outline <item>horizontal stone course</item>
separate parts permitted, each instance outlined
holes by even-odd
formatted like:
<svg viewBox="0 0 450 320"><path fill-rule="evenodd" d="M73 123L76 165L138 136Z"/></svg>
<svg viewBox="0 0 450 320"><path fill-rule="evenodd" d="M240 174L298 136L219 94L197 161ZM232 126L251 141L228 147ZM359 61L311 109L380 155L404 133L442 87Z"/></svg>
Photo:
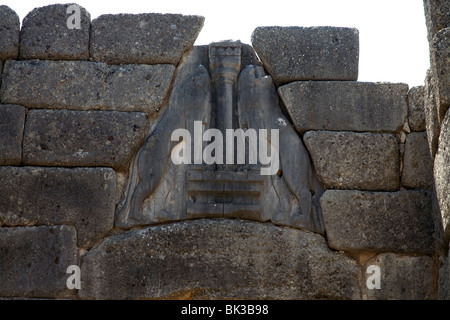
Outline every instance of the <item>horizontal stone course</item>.
<svg viewBox="0 0 450 320"><path fill-rule="evenodd" d="M151 298L182 299L326 299L359 299L360 295L358 282L359 268L355 261L339 253L331 251L327 246L324 238L317 234L290 228L282 228L269 224L230 219L199 219L188 221L151 227L139 230L131 230L125 233L109 237L83 257L81 270L82 274L80 298L112 299L146 299Z"/></svg>
<svg viewBox="0 0 450 320"><path fill-rule="evenodd" d="M8 59L17 59L19 50L20 23L19 16L12 9L5 5L0 5L0 60L4 61Z"/></svg>
<svg viewBox="0 0 450 320"><path fill-rule="evenodd" d="M60 298L75 297L76 291L67 289L66 282L69 276L66 272L68 265L78 265L78 253L76 245L76 235L75 228L71 226L39 226L32 227L0 228L0 297L43 298Z"/></svg>
<svg viewBox="0 0 450 320"><path fill-rule="evenodd" d="M9 103L18 104L31 108L51 108L81 110L106 110L129 111L140 111L152 116L156 117L160 107L168 92L174 70L174 66L168 64L162 65L118 65L110 66L104 63L80 61L25 60L27 61L7 61L4 66L2 86L0 91L2 103Z"/></svg>
<svg viewBox="0 0 450 320"><path fill-rule="evenodd" d="M434 283L434 265L433 258L426 256L410 256L391 253L384 253L376 256L366 262L364 269L367 269L370 265L374 265L380 268L380 289L367 290L367 298L371 300L427 300L436 299L437 293ZM368 279L373 273L365 273L364 284Z"/></svg>
<svg viewBox="0 0 450 320"><path fill-rule="evenodd" d="M36 8L26 15L22 23L20 39L20 59L40 59L63 60L87 60L89 56L90 15L83 7L73 4L55 4ZM75 28L69 29L68 25L72 26L73 22L71 17L79 10L79 28ZM75 11L69 10L76 7Z"/></svg>
<svg viewBox="0 0 450 320"><path fill-rule="evenodd" d="M388 252L427 254L435 254L435 220L432 213L432 202L430 193L419 191L375 192L348 190L327 190L320 200L329 246L337 250L350 251L365 251Z"/></svg>
<svg viewBox="0 0 450 320"><path fill-rule="evenodd" d="M16 105L0 105L0 165L19 165L22 160L22 142L24 127L26 109L24 107Z"/></svg>
<svg viewBox="0 0 450 320"><path fill-rule="evenodd" d="M388 132L397 133L401 131L407 119L408 108L406 101L408 89L407 84L331 81L298 81L279 87L278 92L292 120L297 131L303 133L310 130L354 131L361 132Z"/></svg>
<svg viewBox="0 0 450 320"><path fill-rule="evenodd" d="M115 203L116 199L116 176L113 170L108 168L57 168L0 166L0 226L62 225L63 224L76 226L78 246L85 247L95 242L113 227Z"/></svg>
<svg viewBox="0 0 450 320"><path fill-rule="evenodd" d="M301 80L357 80L358 76L359 46L359 31L353 28L331 27L258 27L253 32L251 41L254 48L268 71L277 83L282 84L289 82Z"/></svg>
<svg viewBox="0 0 450 320"><path fill-rule="evenodd" d="M26 165L75 167L73 166L111 167L121 170L127 169L131 159L145 139L148 128L145 114L140 112L92 111L55 110L43 109L33 109L28 112L27 121L25 127L23 146L23 163Z"/></svg>
<svg viewBox="0 0 450 320"><path fill-rule="evenodd" d="M184 53L192 49L194 43L204 23L204 18L200 16L188 16L177 14L165 14L147 13L145 14L110 14L102 15L92 21L90 45L90 55L92 60L114 64L140 63L151 64L167 63L177 65Z"/></svg>
<svg viewBox="0 0 450 320"><path fill-rule="evenodd" d="M398 143L396 137L390 134L359 133L353 132L309 131L304 134L303 138L306 146L310 154L319 179L327 188L370 190L384 190L391 191L399 189L399 158Z"/></svg>

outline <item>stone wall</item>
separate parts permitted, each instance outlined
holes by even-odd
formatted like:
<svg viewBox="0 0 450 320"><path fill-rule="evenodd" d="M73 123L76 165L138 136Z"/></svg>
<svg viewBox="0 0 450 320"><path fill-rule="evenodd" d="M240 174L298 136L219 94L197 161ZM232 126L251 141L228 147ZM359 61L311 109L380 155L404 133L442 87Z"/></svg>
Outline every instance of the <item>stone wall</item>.
<svg viewBox="0 0 450 320"><path fill-rule="evenodd" d="M24 18L21 29L18 16L7 6L0 7L0 298L143 299L435 299L449 296L443 284L449 279L446 259L448 207L448 157L445 152L448 130L448 75L436 70L448 70L446 30L433 23L434 1L425 1L428 23L434 39L431 46L432 64L425 86L409 88L407 84L358 82L359 35L357 29L343 28L259 27L252 34L252 43L229 53L242 55L242 70L247 65L263 66L268 75L260 78L273 79L281 108L309 154L313 170L323 190L320 201L324 233L270 216L253 218L245 210L232 217L204 215L194 219L182 215L131 226L118 223L119 210L133 173L132 168L136 155L151 137L171 136L163 117L178 91L177 76L182 77L194 54L201 61L207 61L207 48L192 46L203 25L203 17L170 14L104 15L91 21L89 13L80 6L81 28L68 29L67 5L54 5L35 9ZM69 289L66 282L70 275L66 269L73 264L81 268L81 289ZM157 167L165 155L162 150L148 156L150 170ZM379 267L381 288L371 288L371 266ZM287 159L298 159L293 148L284 154ZM188 83L200 87L199 72ZM185 114L167 113L175 120ZM436 185L433 180L433 159Z"/></svg>

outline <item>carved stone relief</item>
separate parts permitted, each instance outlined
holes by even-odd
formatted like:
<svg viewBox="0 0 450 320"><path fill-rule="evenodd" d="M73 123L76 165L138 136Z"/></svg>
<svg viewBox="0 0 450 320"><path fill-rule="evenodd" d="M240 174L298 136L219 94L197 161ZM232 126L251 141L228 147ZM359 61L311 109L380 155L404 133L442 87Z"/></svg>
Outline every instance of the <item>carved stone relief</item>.
<svg viewBox="0 0 450 320"><path fill-rule="evenodd" d="M274 83L255 58L250 46L231 41L224 41L204 47L196 47L179 67L166 110L157 124L150 132L144 144L132 162L123 200L119 205L116 217L116 225L125 228L164 222L207 217L219 217L240 218L261 221L270 221L276 224L306 229L323 234L324 229L319 201L323 188L317 179L308 153L300 137L282 111ZM236 144L232 150L232 165L226 161L208 164L199 160L198 155L215 139L205 139L205 130L216 128L226 138L228 129L241 129L246 133L249 129L270 133L262 137L253 147L270 146L272 160L277 146L279 165L274 174L262 175L261 170L265 165L248 161L252 152L256 154L257 150L253 150L249 137L246 145L245 162L237 160L239 156ZM192 142L187 140L172 141L172 133L178 129L185 129L194 135L199 134L203 137L202 143L192 146L194 162L175 164L170 157L175 147ZM271 131L278 129L278 143Z"/></svg>

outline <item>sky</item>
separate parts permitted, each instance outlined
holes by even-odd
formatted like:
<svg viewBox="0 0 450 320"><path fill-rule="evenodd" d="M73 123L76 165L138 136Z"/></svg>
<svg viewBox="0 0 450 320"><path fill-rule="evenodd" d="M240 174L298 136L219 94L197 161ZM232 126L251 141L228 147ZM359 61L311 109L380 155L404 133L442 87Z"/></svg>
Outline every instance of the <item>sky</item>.
<svg viewBox="0 0 450 320"><path fill-rule="evenodd" d="M223 40L241 40L241 42L251 44L251 34L257 26L333 26L358 28L359 32L360 52L358 81L406 83L411 87L423 84L429 64L428 44L423 6L423 0L277 0L268 1L228 0L223 1L207 0L137 0L107 1L79 0L74 2L86 9L91 15L92 20L103 14L126 13L175 13L189 15L200 15L205 17L204 26L194 45L202 45ZM58 3L68 3L68 1L28 0L0 0L0 4L7 5L19 15L21 21L33 8Z"/></svg>

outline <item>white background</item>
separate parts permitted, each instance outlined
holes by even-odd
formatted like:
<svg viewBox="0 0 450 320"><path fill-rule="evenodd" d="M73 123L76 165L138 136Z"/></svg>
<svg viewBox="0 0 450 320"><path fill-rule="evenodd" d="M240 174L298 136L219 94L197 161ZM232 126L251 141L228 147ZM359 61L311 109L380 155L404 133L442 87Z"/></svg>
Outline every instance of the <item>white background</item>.
<svg viewBox="0 0 450 320"><path fill-rule="evenodd" d="M205 17L205 24L195 44L200 45L222 40L240 40L251 45L250 39L252 31L259 26L331 26L354 27L359 30L360 42L359 81L386 82L403 82L412 86L423 85L429 62L428 44L423 6L423 0L278 0L267 1L225 0L220 1L192 0L161 0L139 1L135 0L107 1L79 0L75 2L85 8L91 15L92 20L102 14L113 13L175 13L201 15ZM22 20L33 8L56 3L68 3L44 0L0 0L2 4L7 5L17 13Z"/></svg>

